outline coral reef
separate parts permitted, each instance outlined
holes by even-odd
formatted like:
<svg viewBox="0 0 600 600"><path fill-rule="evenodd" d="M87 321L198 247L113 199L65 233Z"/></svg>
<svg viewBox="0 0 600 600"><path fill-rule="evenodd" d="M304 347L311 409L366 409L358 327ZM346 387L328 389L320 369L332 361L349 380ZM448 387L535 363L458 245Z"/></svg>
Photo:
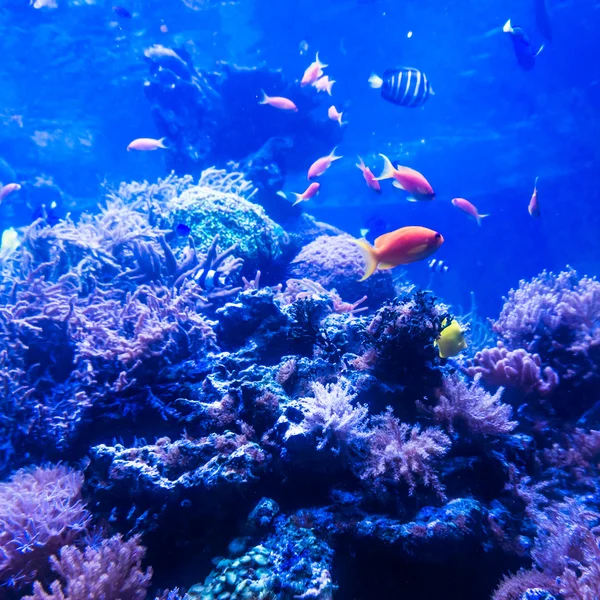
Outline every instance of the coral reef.
<svg viewBox="0 0 600 600"><path fill-rule="evenodd" d="M319 237L305 246L292 261L288 270L289 277L300 279L307 278L320 284L329 290L334 289L345 298L357 298L366 295L375 306L394 297L395 293L391 275L388 271L379 271L366 281L362 282L358 281L364 273L364 261L361 253L351 236L345 234L334 236L325 235Z"/></svg>

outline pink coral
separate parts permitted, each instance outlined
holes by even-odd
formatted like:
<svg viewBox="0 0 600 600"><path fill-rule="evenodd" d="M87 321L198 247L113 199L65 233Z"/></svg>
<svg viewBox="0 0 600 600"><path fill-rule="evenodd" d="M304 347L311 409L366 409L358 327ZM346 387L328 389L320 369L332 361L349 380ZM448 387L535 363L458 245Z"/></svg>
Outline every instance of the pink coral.
<svg viewBox="0 0 600 600"><path fill-rule="evenodd" d="M423 431L417 426L411 426L401 422L393 416L391 406L386 413L374 419L376 426L371 435L369 442L369 454L363 475L365 479L378 480L389 478L398 483L403 482L408 485L410 496L415 492L417 484L433 488L440 497L444 498L444 489L434 467L435 459L444 456L449 450L451 443L449 437L437 428L429 428Z"/></svg>
<svg viewBox="0 0 600 600"><path fill-rule="evenodd" d="M117 535L101 543L97 548L87 547L83 552L74 546L65 546L60 553L60 558L52 557L53 569L61 578L50 585L50 592L46 592L40 582L35 582L33 596L27 596L22 600L145 600L152 575L152 569L142 570L141 565L146 550L139 543L140 539L138 535L125 542L121 536Z"/></svg>
<svg viewBox="0 0 600 600"><path fill-rule="evenodd" d="M81 488L83 484L83 474L63 466L17 471L8 482L0 483L0 579L11 586L19 588L32 581L47 569L49 558L63 546L72 543L87 531L90 515L81 499Z"/></svg>
<svg viewBox="0 0 600 600"><path fill-rule="evenodd" d="M484 382L491 385L517 388L527 394L536 393L541 396L547 396L558 386L559 378L557 374L551 367L541 368L541 360L539 354L531 354L524 349L520 349L512 351L508 350L502 342L498 342L496 348L487 348L477 353L465 370L470 377L475 377L478 373Z"/></svg>
<svg viewBox="0 0 600 600"><path fill-rule="evenodd" d="M511 421L512 409L510 405L501 402L503 388L499 389L494 395L488 393L478 384L481 375L477 374L474 382L469 385L463 379L456 375L444 379L438 403L431 411L435 422L444 425L452 432L457 424L462 425L470 434L479 434L484 436L495 435L504 435L510 433L517 425L517 421Z"/></svg>

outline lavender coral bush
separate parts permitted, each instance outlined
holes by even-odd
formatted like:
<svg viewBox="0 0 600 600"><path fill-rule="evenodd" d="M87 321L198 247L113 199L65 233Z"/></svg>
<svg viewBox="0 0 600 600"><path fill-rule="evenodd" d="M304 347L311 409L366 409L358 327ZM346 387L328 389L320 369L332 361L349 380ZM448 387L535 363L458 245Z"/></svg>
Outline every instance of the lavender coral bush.
<svg viewBox="0 0 600 600"><path fill-rule="evenodd" d="M477 374L474 381L469 384L456 374L444 378L438 402L431 412L434 420L437 424L445 426L450 432L454 432L455 427L460 427L466 434L473 435L494 436L507 434L514 430L517 425L517 421L511 421L512 407L501 402L503 388L499 388L492 396L478 384L482 375Z"/></svg>
<svg viewBox="0 0 600 600"><path fill-rule="evenodd" d="M428 428L422 431L419 426L412 426L400 422L393 414L389 407L387 413L374 418L375 427L369 439L369 451L363 475L365 479L381 483L389 479L397 484L402 483L406 484L410 495L414 494L418 485L432 488L440 497L444 497L444 488L435 469L435 461L447 453L451 445L450 438L438 428Z"/></svg>
<svg viewBox="0 0 600 600"><path fill-rule="evenodd" d="M65 545L75 542L86 533L91 517L81 498L83 475L64 466L49 466L18 471L7 481L0 484L0 583L11 588L22 589L37 577L43 576L48 569L48 560Z"/></svg>
<svg viewBox="0 0 600 600"><path fill-rule="evenodd" d="M126 541L119 534L102 542L97 547L89 546L82 551L75 546L66 546L61 549L59 557L52 556L52 570L61 578L50 585L50 592L46 592L41 582L35 582L32 596L24 596L24 600L145 600L152 576L152 569L143 570L141 564L146 550L140 545L140 536L135 536Z"/></svg>
<svg viewBox="0 0 600 600"><path fill-rule="evenodd" d="M350 392L350 383L346 380L342 380L336 383L324 385L319 382L312 383L313 397L302 398L299 402L304 416L303 420L299 425L291 426L286 433L286 438L299 434L315 434L319 437L317 447L320 451L328 445L335 451L339 451L341 447L348 448L367 439L370 435L367 430L368 410L366 406L352 403L356 396Z"/></svg>

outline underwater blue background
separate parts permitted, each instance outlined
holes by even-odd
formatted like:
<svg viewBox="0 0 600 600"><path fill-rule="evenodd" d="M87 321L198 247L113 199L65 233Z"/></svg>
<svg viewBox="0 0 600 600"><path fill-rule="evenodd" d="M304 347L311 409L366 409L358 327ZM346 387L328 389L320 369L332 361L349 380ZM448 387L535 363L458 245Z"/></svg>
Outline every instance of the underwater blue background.
<svg viewBox="0 0 600 600"><path fill-rule="evenodd" d="M599 253L597 200L600 129L597 108L600 102L600 42L597 35L600 13L597 3L549 1L554 40L543 49L532 72L521 71L502 26L508 18L525 28L537 47L544 41L536 29L532 2L411 2L339 0L334 2L262 0L226 3L190 0L190 9L182 2L122 2L134 18L118 18L108 2L62 2L57 9L34 10L24 1L6 0L0 8L2 67L0 156L17 172L17 178L51 177L68 197L62 211L76 213L98 203L99 183L155 178L168 172L159 153L125 153L125 148L133 137L158 137L143 90L146 68L142 51L153 43L186 48L198 69L215 70L218 61L281 69L286 78L298 80L317 50L334 80L333 100L347 122L338 151L345 156L325 175L320 195L304 208L318 217L356 235L369 219L381 218L390 229L413 223L441 230L447 242L438 256L450 265L450 273L435 278L431 287L449 302L467 307L472 290L484 315L495 315L506 289L546 268L557 270L569 264L582 273L597 274ZM359 153L376 174L381 170L380 151L426 174L438 195L434 202L411 205L388 184L380 198L368 190L354 164ZM398 65L414 66L426 72L436 94L419 110L387 104L366 82L370 74ZM317 156L307 154L288 165L285 191L304 191L306 170ZM1 207L2 227L27 223L40 200L33 199L30 206ZM449 203L456 196L466 197L490 217L479 228ZM526 211L537 175L542 218L533 222ZM426 263L409 266L409 277L424 286L430 281ZM320 93L318 100L324 121L330 97ZM259 90L246 88L245 93L258 97ZM22 116L22 127L11 117ZM300 55L303 40L309 48Z"/></svg>

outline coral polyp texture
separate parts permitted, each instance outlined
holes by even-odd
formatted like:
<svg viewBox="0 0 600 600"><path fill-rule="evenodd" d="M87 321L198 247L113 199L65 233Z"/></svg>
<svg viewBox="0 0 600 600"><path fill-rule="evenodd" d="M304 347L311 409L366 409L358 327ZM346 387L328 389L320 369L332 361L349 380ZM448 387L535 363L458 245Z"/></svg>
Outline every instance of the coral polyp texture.
<svg viewBox="0 0 600 600"><path fill-rule="evenodd" d="M470 358L441 359L436 344L454 310L429 293L414 289L384 271L361 283L364 266L353 238L347 234L315 235L315 221L300 218L291 237L255 201L254 187L239 174L209 168L199 178L170 176L155 183L128 183L109 193L99 212L49 224L42 217L20 233L18 247L6 253L0 265L0 505L0 599L121 600L363 599L396 597L399 584L407 597L443 597L451 573L457 596L470 600L494 596L498 600L594 598L597 593L600 435L594 386L598 385L598 283L569 271L556 275L546 273L511 292L494 327L498 340L472 350ZM159 57L187 81L190 64L167 52Z"/></svg>

